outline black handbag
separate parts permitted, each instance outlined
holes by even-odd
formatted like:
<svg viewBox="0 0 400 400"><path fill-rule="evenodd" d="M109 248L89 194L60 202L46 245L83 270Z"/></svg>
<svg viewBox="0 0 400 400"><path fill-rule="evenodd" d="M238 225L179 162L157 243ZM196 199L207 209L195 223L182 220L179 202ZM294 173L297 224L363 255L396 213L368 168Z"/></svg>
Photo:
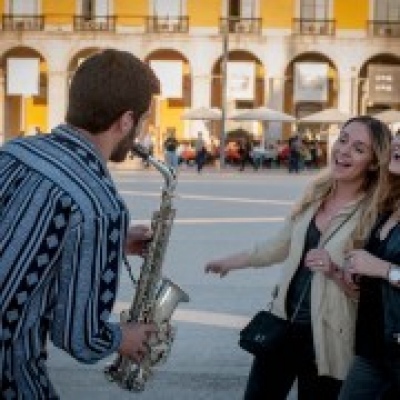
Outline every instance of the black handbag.
<svg viewBox="0 0 400 400"><path fill-rule="evenodd" d="M260 310L240 332L239 341L239 346L244 350L256 356L266 357L272 353L278 351L283 348L289 335L291 326L296 317L302 303L311 285L312 275L310 275L302 291L295 309L290 319L284 319L273 314L268 310ZM319 248L326 244L334 235L351 217L357 209L357 207L332 233L326 238L324 242L319 244ZM273 299L277 294L276 292Z"/></svg>
<svg viewBox="0 0 400 400"><path fill-rule="evenodd" d="M284 319L275 315L268 310L260 310L240 332L239 341L239 346L244 350L256 356L266 357L275 352L279 352L286 344L286 340L290 333L290 328L300 308L300 306L309 289L311 281L311 276L310 276L301 294L295 310L290 319Z"/></svg>
<svg viewBox="0 0 400 400"><path fill-rule="evenodd" d="M269 355L273 352L279 352L285 344L287 336L288 336L291 322L288 320L283 319L266 310L260 310L240 332L239 346L246 351L256 356L260 356L265 357Z"/></svg>

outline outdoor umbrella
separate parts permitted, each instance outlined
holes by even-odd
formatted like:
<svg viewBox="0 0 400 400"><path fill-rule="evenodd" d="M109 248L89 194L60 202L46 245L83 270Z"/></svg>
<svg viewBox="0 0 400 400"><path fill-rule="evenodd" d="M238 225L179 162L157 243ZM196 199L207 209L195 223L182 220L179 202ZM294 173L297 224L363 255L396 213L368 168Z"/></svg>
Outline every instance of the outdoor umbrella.
<svg viewBox="0 0 400 400"><path fill-rule="evenodd" d="M195 108L187 110L187 111L182 114L181 119L186 120L221 120L222 116L222 114L221 110L217 108L199 107L200 108Z"/></svg>
<svg viewBox="0 0 400 400"><path fill-rule="evenodd" d="M400 123L400 111L392 109L391 109L380 112L374 115L374 117L382 121L383 122L390 124L395 123Z"/></svg>
<svg viewBox="0 0 400 400"><path fill-rule="evenodd" d="M214 121L220 121L222 118L222 113L219 108L201 107L197 108L193 108L186 111L181 115L181 120L188 120L194 123L195 126L191 125L191 132L198 130L199 131L203 131L209 137Z"/></svg>
<svg viewBox="0 0 400 400"><path fill-rule="evenodd" d="M346 122L351 116L348 114L342 112L335 108L328 108L318 112L314 113L301 118L300 118L298 122L303 123L331 124L340 124Z"/></svg>
<svg viewBox="0 0 400 400"><path fill-rule="evenodd" d="M263 132L261 144L264 148L266 138L267 130L267 126L269 122L295 122L296 118L291 115L275 110L262 106L257 108L256 108L234 114L229 117L230 120L241 121L260 121L263 126Z"/></svg>
<svg viewBox="0 0 400 400"><path fill-rule="evenodd" d="M255 121L272 122L294 122L296 118L291 115L275 110L263 106L256 108L237 113L229 117L229 119L239 121L247 120L247 121L251 120Z"/></svg>

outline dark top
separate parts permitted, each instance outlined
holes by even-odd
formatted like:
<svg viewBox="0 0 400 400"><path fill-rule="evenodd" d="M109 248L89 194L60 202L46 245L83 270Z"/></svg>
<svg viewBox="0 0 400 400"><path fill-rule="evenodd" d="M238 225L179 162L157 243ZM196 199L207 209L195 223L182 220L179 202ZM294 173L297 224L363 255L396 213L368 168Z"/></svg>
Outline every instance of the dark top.
<svg viewBox="0 0 400 400"><path fill-rule="evenodd" d="M360 296L356 328L356 346L355 350L357 355L374 360L381 360L385 353L385 344L388 340L385 337L385 329L391 328L391 315L390 300L392 296L398 297L398 289L394 288L385 280L378 278L361 277L360 286ZM400 255L400 246L398 245L400 238L400 226L398 224L392 229L384 240L381 240L379 236L382 226L388 217L386 216L380 219L372 231L369 241L366 245L365 249L378 258L384 259L399 265ZM384 310L387 309L386 315ZM399 320L396 316L395 320Z"/></svg>
<svg viewBox="0 0 400 400"><path fill-rule="evenodd" d="M309 250L318 247L318 242L319 244L321 234L315 223L315 217L311 221L306 234L302 256L297 270L290 284L286 300L287 314L290 319L298 305L304 290L305 285L308 285L308 291L301 303L298 311L294 320L300 323L306 323L311 324L311 292L310 287L312 271L308 268L304 266L304 262L305 256Z"/></svg>
<svg viewBox="0 0 400 400"><path fill-rule="evenodd" d="M164 148L168 151L175 151L178 146L178 141L173 137L169 137L165 140L164 144Z"/></svg>
<svg viewBox="0 0 400 400"><path fill-rule="evenodd" d="M360 281L360 294L359 307L356 328L356 354L371 359L381 358L383 351L383 321L382 298L381 287L377 279L363 276ZM378 256L382 253L383 242L379 239L379 229L375 229L365 249Z"/></svg>

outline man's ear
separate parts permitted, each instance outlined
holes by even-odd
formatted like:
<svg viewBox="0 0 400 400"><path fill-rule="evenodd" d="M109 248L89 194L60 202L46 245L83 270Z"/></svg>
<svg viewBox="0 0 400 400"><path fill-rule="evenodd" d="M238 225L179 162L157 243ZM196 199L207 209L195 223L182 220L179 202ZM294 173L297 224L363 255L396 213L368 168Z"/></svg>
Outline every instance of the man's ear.
<svg viewBox="0 0 400 400"><path fill-rule="evenodd" d="M120 116L119 121L119 123L121 131L125 134L126 134L131 130L133 126L134 120L133 112L131 111L126 111Z"/></svg>

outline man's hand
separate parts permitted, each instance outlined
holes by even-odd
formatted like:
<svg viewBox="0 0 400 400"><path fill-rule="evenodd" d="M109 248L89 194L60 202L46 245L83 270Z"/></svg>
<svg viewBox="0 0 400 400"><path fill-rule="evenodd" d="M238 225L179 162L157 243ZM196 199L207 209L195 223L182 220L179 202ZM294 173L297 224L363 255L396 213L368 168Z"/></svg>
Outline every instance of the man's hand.
<svg viewBox="0 0 400 400"><path fill-rule="evenodd" d="M131 255L135 255L142 256L148 244L152 237L152 232L148 226L140 225L136 225L129 228L126 240L125 246L125 250L126 254Z"/></svg>
<svg viewBox="0 0 400 400"><path fill-rule="evenodd" d="M140 324L132 322L121 324L122 335L122 339L120 347L118 351L121 355L129 358L136 362L140 362L149 350L148 342L151 334L158 332L154 324Z"/></svg>

